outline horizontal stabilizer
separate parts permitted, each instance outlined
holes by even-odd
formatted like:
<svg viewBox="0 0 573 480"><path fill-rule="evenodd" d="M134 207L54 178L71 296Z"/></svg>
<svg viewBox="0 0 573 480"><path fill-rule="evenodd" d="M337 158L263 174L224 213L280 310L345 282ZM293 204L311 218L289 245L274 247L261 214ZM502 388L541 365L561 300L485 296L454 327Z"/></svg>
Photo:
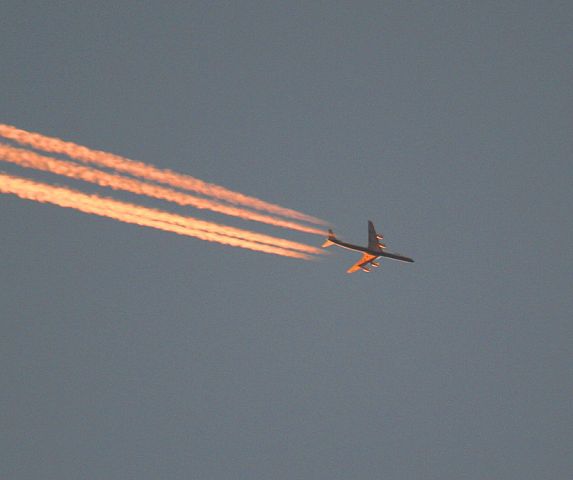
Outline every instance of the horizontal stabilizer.
<svg viewBox="0 0 573 480"><path fill-rule="evenodd" d="M330 228L328 231L328 237L327 239L322 246L324 248L328 247L334 244L335 236L332 230Z"/></svg>

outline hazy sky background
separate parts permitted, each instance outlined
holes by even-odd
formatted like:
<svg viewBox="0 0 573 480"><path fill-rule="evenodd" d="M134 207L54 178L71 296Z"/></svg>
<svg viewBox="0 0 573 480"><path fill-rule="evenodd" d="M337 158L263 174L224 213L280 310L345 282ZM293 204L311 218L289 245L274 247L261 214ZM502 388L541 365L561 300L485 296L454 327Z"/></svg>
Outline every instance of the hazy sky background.
<svg viewBox="0 0 573 480"><path fill-rule="evenodd" d="M375 479L566 479L573 472L572 395L573 165L573 3L565 1L367 2L194 1L190 2L11 2L0 8L0 122L169 168L329 220L341 238L357 243L366 242L366 220L373 219L391 249L414 257L414 265L388 262L372 273L343 273L359 256L340 249L318 263L286 259L187 238L0 195L1 445L0 477L8 479ZM188 209L189 214L276 234L278 230ZM286 232L288 237L320 246L321 237Z"/></svg>

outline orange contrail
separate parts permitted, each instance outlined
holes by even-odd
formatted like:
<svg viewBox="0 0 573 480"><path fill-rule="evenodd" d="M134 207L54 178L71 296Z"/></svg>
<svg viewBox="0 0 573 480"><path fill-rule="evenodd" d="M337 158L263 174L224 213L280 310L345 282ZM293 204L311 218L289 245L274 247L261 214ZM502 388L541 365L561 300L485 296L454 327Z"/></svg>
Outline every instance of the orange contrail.
<svg viewBox="0 0 573 480"><path fill-rule="evenodd" d="M165 222L186 227L197 228L232 237L241 238L251 241L304 252L311 254L322 254L323 250L301 243L281 238L218 224L167 212L148 208L147 212L155 211L155 216ZM19 153L30 154L23 156L23 163L37 161L41 160L44 164L53 166L52 172L66 174L65 169L69 166L72 170L76 168L85 169L86 179L108 187L108 180L113 182L121 189L121 182L125 181L128 186L130 182L139 183L135 180L113 175L94 169L88 168L38 155L31 152L5 150L3 148L12 149L0 143L0 160L4 153L17 157ZM129 204L133 209L144 208L137 205ZM154 186L138 182L153 189ZM47 163L52 159L54 163ZM13 163L20 164L17 160Z"/></svg>
<svg viewBox="0 0 573 480"><path fill-rule="evenodd" d="M187 228L195 229L254 242L302 252L310 254L324 254L323 250L301 243L273 236L201 220L191 217L185 216L115 200L95 195L87 195L87 197L103 198L108 201L109 207L113 206L116 210L122 208L124 212L134 215L139 213L148 216L153 215L153 218L162 222ZM62 189L62 192L68 191L80 195L78 198L82 198L83 193L70 189L62 187L56 187Z"/></svg>
<svg viewBox="0 0 573 480"><path fill-rule="evenodd" d="M12 194L24 199L32 200L43 203L49 203L66 208L71 208L87 213L115 219L124 222L158 229L222 244L278 255L309 260L310 256L303 253L240 238L225 235L214 231L221 226L209 222L197 221L197 228L193 228L195 219L189 218L171 214L163 214L164 212L111 199L83 193L64 187L58 187L5 174L0 174L0 193ZM175 220L182 223L171 223Z"/></svg>
<svg viewBox="0 0 573 480"><path fill-rule="evenodd" d="M327 225L324 221L311 216L248 196L242 194L217 185L208 183L190 176L165 169L161 169L116 155L96 150L89 149L71 142L67 142L60 139L26 131L6 124L0 124L0 135L11 140L48 152L66 155L76 160L109 168L142 178L203 194L233 203L299 220L322 225Z"/></svg>
<svg viewBox="0 0 573 480"><path fill-rule="evenodd" d="M30 151L0 143L0 159L27 168L33 168L97 184L102 186L169 201L185 206L191 206L201 209L206 209L241 218L309 233L324 235L322 230L301 224L221 203L210 199L202 198L165 187L147 183L132 178L105 172L96 169L71 162L41 155Z"/></svg>

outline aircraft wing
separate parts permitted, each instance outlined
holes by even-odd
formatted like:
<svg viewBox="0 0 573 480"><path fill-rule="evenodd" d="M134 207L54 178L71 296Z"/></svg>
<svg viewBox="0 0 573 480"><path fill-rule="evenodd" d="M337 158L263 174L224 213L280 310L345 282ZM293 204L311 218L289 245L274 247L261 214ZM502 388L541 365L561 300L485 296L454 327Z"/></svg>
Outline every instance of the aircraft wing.
<svg viewBox="0 0 573 480"><path fill-rule="evenodd" d="M375 228L372 221L368 221L368 248L371 250L377 250L384 249L385 245L380 241L383 239L383 235L376 232Z"/></svg>
<svg viewBox="0 0 573 480"><path fill-rule="evenodd" d="M347 273L352 273L364 268L367 264L371 262L378 257L375 257L377 256L367 254L365 253L359 261L352 266L347 270Z"/></svg>

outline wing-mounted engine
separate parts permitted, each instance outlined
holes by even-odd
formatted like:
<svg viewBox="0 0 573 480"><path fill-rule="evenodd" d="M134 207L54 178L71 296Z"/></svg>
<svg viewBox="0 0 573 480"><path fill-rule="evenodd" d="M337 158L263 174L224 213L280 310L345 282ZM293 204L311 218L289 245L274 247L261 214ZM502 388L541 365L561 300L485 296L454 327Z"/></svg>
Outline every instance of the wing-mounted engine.
<svg viewBox="0 0 573 480"><path fill-rule="evenodd" d="M376 236L377 243L379 248L381 249L385 249L386 247L386 246L382 241L384 237L383 235L378 233Z"/></svg>
<svg viewBox="0 0 573 480"><path fill-rule="evenodd" d="M384 238L384 235L380 234L382 233L377 233L376 236L376 242L378 246L379 249L380 247L380 250L384 250L386 248L386 244L381 242Z"/></svg>

